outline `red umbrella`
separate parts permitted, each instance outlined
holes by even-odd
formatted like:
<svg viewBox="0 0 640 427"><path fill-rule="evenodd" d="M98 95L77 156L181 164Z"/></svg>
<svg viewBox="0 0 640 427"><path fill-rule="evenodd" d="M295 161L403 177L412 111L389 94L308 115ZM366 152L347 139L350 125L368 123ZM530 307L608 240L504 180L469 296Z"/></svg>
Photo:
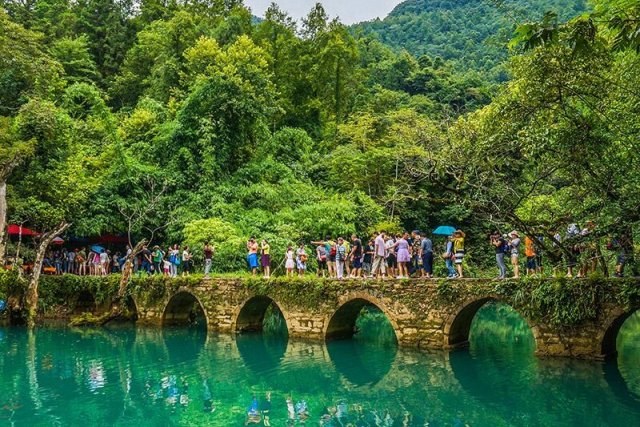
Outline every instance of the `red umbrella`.
<svg viewBox="0 0 640 427"><path fill-rule="evenodd" d="M63 239L60 237L56 237L52 240L52 244L58 245L62 245L64 243L64 239Z"/></svg>
<svg viewBox="0 0 640 427"><path fill-rule="evenodd" d="M19 226L19 225L12 224L8 226L8 233L9 235L13 235L32 236L37 236L40 234L28 228Z"/></svg>

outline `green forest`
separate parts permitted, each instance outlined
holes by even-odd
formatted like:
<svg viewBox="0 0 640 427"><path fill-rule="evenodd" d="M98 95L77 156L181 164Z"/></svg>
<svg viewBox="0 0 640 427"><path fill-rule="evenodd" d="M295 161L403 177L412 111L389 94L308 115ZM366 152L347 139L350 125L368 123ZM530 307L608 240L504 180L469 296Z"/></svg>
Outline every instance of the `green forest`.
<svg viewBox="0 0 640 427"><path fill-rule="evenodd" d="M640 133L640 1L596 0L588 7L581 1L457 1L407 1L385 20L350 28L330 18L319 4L298 24L274 4L260 21L238 0L216 0L187 2L88 0L0 0L0 225L20 224L42 232L39 249L57 234L91 237L111 233L160 244L184 243L199 249L207 239L217 244L216 271L244 270L245 240L252 235L270 239L274 254L282 254L288 243L377 230L430 230L444 223L467 231L469 264L481 265L494 256L486 236L495 229L505 232L515 228L529 235L564 233L569 224L595 221L597 237L603 241L624 235L632 242L640 217L638 137Z"/></svg>
<svg viewBox="0 0 640 427"><path fill-rule="evenodd" d="M509 76L509 69L505 61L509 55L508 43L513 37L514 30L524 22L541 20L546 12L553 11L563 20L572 19L590 9L585 0L409 0L400 4L386 18L364 23L354 26L355 34L370 36L399 51L405 50L416 56L424 55L449 61L461 72L477 72L482 79L501 82L506 81Z"/></svg>

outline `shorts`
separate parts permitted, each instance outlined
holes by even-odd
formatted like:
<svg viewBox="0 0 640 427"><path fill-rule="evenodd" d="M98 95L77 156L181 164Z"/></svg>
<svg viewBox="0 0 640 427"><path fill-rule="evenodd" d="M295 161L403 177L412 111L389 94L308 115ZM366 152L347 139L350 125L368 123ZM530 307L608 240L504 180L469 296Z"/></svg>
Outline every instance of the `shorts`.
<svg viewBox="0 0 640 427"><path fill-rule="evenodd" d="M183 272L188 273L191 271L191 261L187 260L186 260L184 261L183 262Z"/></svg>
<svg viewBox="0 0 640 427"><path fill-rule="evenodd" d="M397 260L395 254L391 254L386 258L387 265L389 268L393 268L397 267Z"/></svg>
<svg viewBox="0 0 640 427"><path fill-rule="evenodd" d="M247 256L247 260L250 269L258 268L258 258L256 253L252 253Z"/></svg>
<svg viewBox="0 0 640 427"><path fill-rule="evenodd" d="M334 264L336 260L336 256L334 255L329 255L327 261L329 262L333 262Z"/></svg>
<svg viewBox="0 0 640 427"><path fill-rule="evenodd" d="M454 256L454 262L459 265L463 263L464 255L464 250L459 250L461 251L457 251Z"/></svg>
<svg viewBox="0 0 640 427"><path fill-rule="evenodd" d="M263 268L269 267L271 262L271 260L270 255L266 254L263 254L261 257L261 264Z"/></svg>
<svg viewBox="0 0 640 427"><path fill-rule="evenodd" d="M531 257L527 257L527 263L526 261L527 269L531 270L535 270L537 266L536 265L536 257L535 256Z"/></svg>
<svg viewBox="0 0 640 427"><path fill-rule="evenodd" d="M362 259L358 257L355 257L352 263L352 267L355 269L359 269L362 268Z"/></svg>
<svg viewBox="0 0 640 427"><path fill-rule="evenodd" d="M624 254L619 254L616 259L616 263L619 265L625 265L626 261L626 258Z"/></svg>
<svg viewBox="0 0 640 427"><path fill-rule="evenodd" d="M317 262L318 264L318 269L322 270L326 270L327 268L327 263L326 259L324 260L319 260L319 258Z"/></svg>
<svg viewBox="0 0 640 427"><path fill-rule="evenodd" d="M298 270L306 270L306 263L302 262L299 257L298 259L297 257L296 261L296 265Z"/></svg>

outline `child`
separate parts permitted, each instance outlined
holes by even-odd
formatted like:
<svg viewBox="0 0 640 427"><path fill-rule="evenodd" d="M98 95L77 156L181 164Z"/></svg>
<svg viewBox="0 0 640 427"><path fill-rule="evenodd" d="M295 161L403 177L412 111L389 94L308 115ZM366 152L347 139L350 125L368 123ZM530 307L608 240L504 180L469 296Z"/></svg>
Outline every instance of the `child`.
<svg viewBox="0 0 640 427"><path fill-rule="evenodd" d="M293 277L294 273L295 264L294 259L294 252L291 245L289 245L287 249L287 250L285 258L285 267L287 271L286 275L288 276L286 277Z"/></svg>
<svg viewBox="0 0 640 427"><path fill-rule="evenodd" d="M169 276L170 274L171 267L172 263L168 260L166 259L164 260L163 261L163 268L164 276Z"/></svg>

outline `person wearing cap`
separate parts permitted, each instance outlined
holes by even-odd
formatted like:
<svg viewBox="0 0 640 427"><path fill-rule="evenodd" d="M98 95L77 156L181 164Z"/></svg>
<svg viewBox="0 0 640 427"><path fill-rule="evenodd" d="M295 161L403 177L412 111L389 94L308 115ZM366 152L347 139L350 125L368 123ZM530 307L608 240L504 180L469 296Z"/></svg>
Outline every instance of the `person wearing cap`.
<svg viewBox="0 0 640 427"><path fill-rule="evenodd" d="M508 234L510 240L511 252L511 261L514 271L514 278L516 279L520 278L520 271L519 258L520 252L519 252L521 241L518 232L515 230Z"/></svg>

